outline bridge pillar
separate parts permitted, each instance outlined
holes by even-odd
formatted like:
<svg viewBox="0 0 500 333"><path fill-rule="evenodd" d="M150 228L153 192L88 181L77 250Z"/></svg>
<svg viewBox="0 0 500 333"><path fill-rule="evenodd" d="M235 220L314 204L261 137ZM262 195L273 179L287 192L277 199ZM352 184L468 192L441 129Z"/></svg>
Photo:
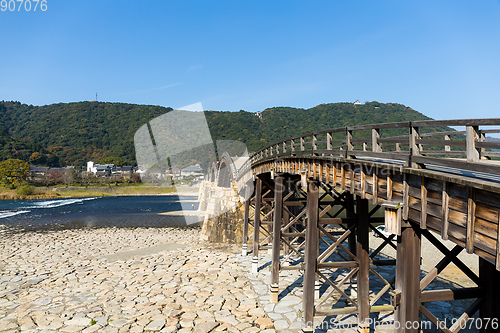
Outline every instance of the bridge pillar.
<svg viewBox="0 0 500 333"><path fill-rule="evenodd" d="M258 177L256 178L255 201L254 227L253 244L253 248L252 271L254 273L258 273L258 262L259 248L260 226L260 217L261 217L260 213L262 197L262 180Z"/></svg>
<svg viewBox="0 0 500 333"><path fill-rule="evenodd" d="M283 193L284 189L282 177L275 177L274 196L274 203L273 226L272 253L271 282L271 286L270 303L278 303L279 285L280 254L281 225L282 221Z"/></svg>
<svg viewBox="0 0 500 333"><path fill-rule="evenodd" d="M244 209L244 219L243 230L242 251L242 256L246 256L248 251L247 246L248 248L248 236L249 214L250 205L251 197L250 188L247 184L245 187L245 197L246 199Z"/></svg>
<svg viewBox="0 0 500 333"><path fill-rule="evenodd" d="M421 250L421 235L419 227L406 221L406 225L401 228L401 234L397 240L396 281L395 285L396 289L395 304L396 305L394 327L396 333L417 333L420 329L419 309L420 305L420 272Z"/></svg>
<svg viewBox="0 0 500 333"><path fill-rule="evenodd" d="M359 327L358 331L362 333L369 333L370 330L369 325L370 310L369 281L370 257L369 256L369 219L368 200L357 196L356 200L357 224L357 256L359 263L359 267L357 283L358 289L358 319Z"/></svg>
<svg viewBox="0 0 500 333"><path fill-rule="evenodd" d="M319 242L318 219L319 215L318 208L318 186L313 182L308 183L307 200L307 225L306 230L305 261L305 267L303 289L303 302L304 324L304 332L312 332L314 329L314 300L317 264L317 257Z"/></svg>
<svg viewBox="0 0 500 333"><path fill-rule="evenodd" d="M500 297L500 272L496 270L496 266L485 260L486 259L479 258L479 277L481 281L482 287L486 292L480 307L480 317L482 320L482 325L481 332L489 333L490 332L498 332L499 328L500 314L500 305L499 301Z"/></svg>

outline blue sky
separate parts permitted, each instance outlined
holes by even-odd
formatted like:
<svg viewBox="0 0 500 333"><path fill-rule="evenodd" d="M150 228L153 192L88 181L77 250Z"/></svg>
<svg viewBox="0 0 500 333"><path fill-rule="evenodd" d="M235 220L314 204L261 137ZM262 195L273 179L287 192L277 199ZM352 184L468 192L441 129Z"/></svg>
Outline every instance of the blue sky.
<svg viewBox="0 0 500 333"><path fill-rule="evenodd" d="M0 11L1 46L0 51L0 100L17 100L24 103L38 105L95 99L96 91L101 101L147 104L178 107L202 101L205 110L256 111L275 106L312 107L320 103L366 101L394 102L407 105L435 119L500 117L500 105L497 101L500 93L500 0L466 1L206 1L141 1L47 0L47 12Z"/></svg>

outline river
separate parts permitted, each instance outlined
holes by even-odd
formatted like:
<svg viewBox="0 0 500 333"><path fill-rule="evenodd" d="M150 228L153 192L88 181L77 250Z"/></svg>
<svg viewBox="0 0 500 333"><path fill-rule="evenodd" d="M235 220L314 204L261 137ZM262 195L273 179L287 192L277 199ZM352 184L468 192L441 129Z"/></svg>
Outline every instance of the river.
<svg viewBox="0 0 500 333"><path fill-rule="evenodd" d="M126 227L153 227L197 225L199 218L195 216L182 216L182 212L176 215L167 215L158 213L188 210L192 211L198 209L197 196L177 195L169 195L167 196L121 196L82 198L50 199L36 200L6 200L0 201L0 225L2 230L23 231L54 230L72 228Z"/></svg>

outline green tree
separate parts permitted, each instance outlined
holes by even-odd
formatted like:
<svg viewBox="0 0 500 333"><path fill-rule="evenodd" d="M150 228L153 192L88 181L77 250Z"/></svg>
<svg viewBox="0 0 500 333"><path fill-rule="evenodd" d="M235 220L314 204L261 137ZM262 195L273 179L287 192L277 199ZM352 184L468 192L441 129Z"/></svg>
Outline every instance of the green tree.
<svg viewBox="0 0 500 333"><path fill-rule="evenodd" d="M29 165L27 162L17 159L9 159L0 163L0 182L6 186L10 186L14 188L16 182L20 181L25 179L30 169Z"/></svg>
<svg viewBox="0 0 500 333"><path fill-rule="evenodd" d="M117 167L120 167L126 164L126 162L123 158L114 156L103 157L99 162L99 164L113 164Z"/></svg>

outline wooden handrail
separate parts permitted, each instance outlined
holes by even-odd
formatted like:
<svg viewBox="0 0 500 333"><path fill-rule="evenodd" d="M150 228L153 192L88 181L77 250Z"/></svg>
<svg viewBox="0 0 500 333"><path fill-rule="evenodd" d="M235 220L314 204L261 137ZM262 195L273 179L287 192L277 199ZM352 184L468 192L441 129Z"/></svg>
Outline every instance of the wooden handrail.
<svg viewBox="0 0 500 333"><path fill-rule="evenodd" d="M412 159L412 156L425 156L426 152L423 148L424 145L433 146L444 146L444 150L435 149L427 150L430 155L439 155L446 156L447 161L452 156L466 156L469 163L476 163L488 156L500 156L499 152L486 151L486 149L500 149L500 142L485 142L485 133L500 133L500 129L479 129L479 126L500 126L500 118L487 118L483 119L428 120L359 125L324 130L291 137L272 144L251 155L249 162L253 164L264 158L279 156L304 155L308 153L314 155L330 155L348 158L358 156L365 156L385 158L397 156L397 160L407 160L407 167L423 167L414 161L438 161L437 165L441 165L440 158L424 159ZM420 133L421 129L432 127L448 127L451 126L465 126L467 131L448 131L424 133ZM408 128L408 134L389 137L381 137L380 129L403 129ZM357 132L370 130L371 136L356 137ZM344 133L345 137L341 139L331 137L335 133ZM463 135L465 140L449 139L453 135ZM451 147L465 147L465 151L457 150L453 151ZM388 145L392 146L391 150L382 149ZM437 136L445 137L443 139L433 139ZM405 150L401 150L402 146L410 147ZM333 142L342 144L334 146Z"/></svg>

